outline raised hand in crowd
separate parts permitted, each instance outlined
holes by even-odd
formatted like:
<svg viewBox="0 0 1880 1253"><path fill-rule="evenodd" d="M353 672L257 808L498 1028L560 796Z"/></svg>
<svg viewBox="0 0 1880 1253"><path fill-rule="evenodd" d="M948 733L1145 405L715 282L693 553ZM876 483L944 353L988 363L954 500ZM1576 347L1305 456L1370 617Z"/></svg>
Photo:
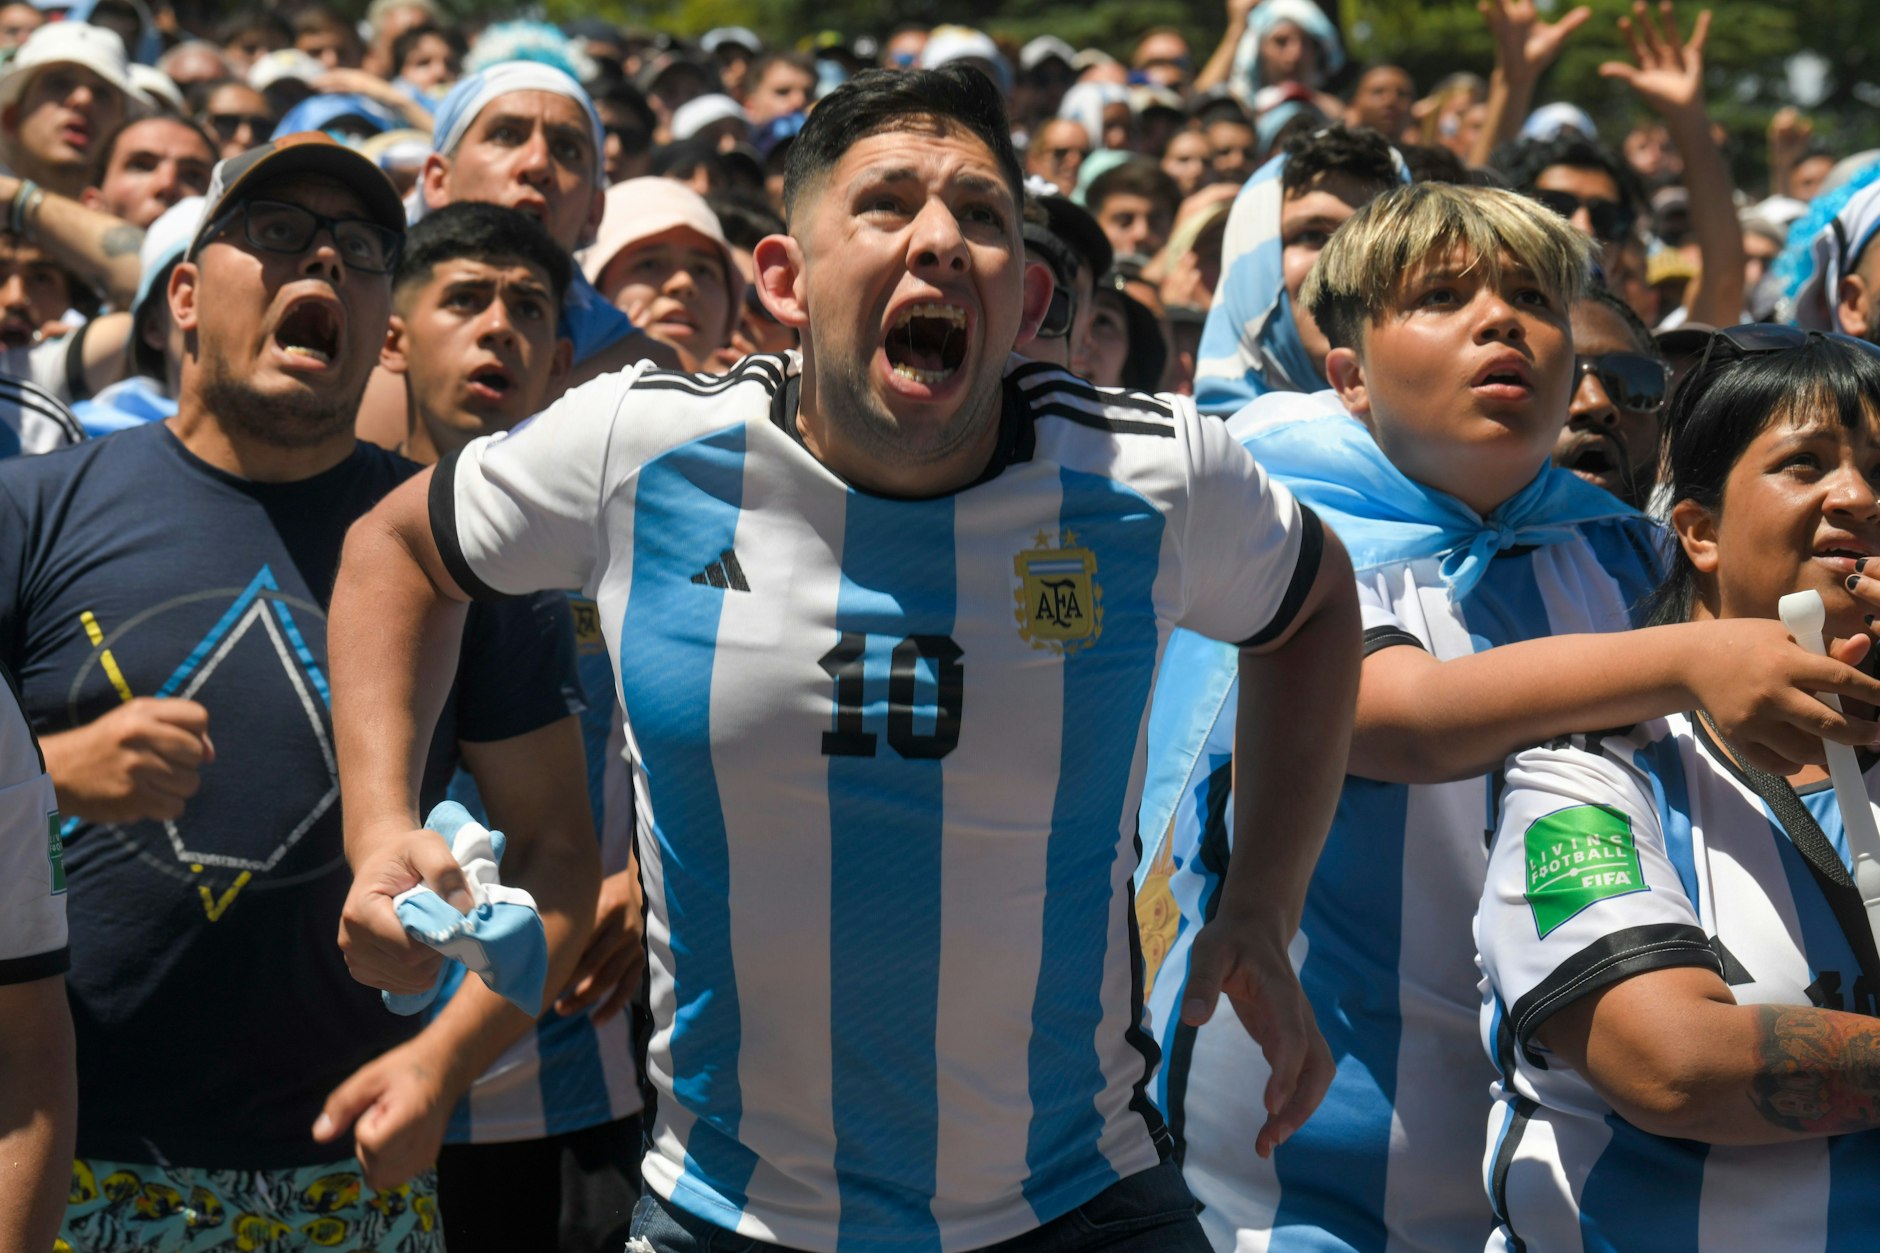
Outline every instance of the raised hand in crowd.
<svg viewBox="0 0 1880 1253"><path fill-rule="evenodd" d="M1711 10L1700 11L1687 38L1681 36L1671 0L1662 0L1655 15L1642 0L1634 0L1631 15L1617 21L1632 51L1632 62L1614 61L1600 65L1600 75L1625 82L1663 120L1683 162L1684 185L1689 195L1691 229L1702 259L1684 304L1691 320L1711 325L1730 325L1742 319L1744 287L1744 258L1741 229L1736 215L1728 166L1714 139L1703 86L1704 51L1711 25Z"/></svg>
<svg viewBox="0 0 1880 1253"><path fill-rule="evenodd" d="M1570 35L1591 17L1591 9L1581 4L1552 23L1544 21L1534 0L1479 0L1477 7L1494 37L1495 65L1491 74L1486 121L1467 160L1471 166L1485 166L1494 147L1515 136L1531 107L1535 89L1543 73L1556 60Z"/></svg>

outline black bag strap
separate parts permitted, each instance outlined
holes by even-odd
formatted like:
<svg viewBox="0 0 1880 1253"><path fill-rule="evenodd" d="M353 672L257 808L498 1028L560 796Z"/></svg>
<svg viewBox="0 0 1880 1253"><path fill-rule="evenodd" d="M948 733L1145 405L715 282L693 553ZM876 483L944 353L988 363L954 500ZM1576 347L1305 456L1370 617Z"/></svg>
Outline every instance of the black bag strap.
<svg viewBox="0 0 1880 1253"><path fill-rule="evenodd" d="M1833 845L1786 778L1775 776L1750 764L1726 742L1707 713L1700 712L1701 730L1721 751L1720 755L1769 807L1808 866L1871 986L1880 989L1880 949L1855 882Z"/></svg>

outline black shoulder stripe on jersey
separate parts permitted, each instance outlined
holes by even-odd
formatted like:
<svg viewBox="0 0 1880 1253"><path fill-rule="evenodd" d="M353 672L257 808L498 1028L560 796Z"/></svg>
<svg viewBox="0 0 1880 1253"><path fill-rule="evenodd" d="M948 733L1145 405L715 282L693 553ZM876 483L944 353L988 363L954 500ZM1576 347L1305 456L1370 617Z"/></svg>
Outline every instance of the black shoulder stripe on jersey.
<svg viewBox="0 0 1880 1253"><path fill-rule="evenodd" d="M1225 813L1232 789L1232 761L1219 765L1207 779L1204 816L1197 858L1216 884L1202 906L1204 925L1216 916L1229 860L1230 842ZM1178 1016L1168 1034L1167 1067L1168 1128L1172 1138L1172 1156L1179 1165L1185 1158L1185 1109L1189 1075L1198 1029L1180 1021Z"/></svg>
<svg viewBox="0 0 1880 1253"><path fill-rule="evenodd" d="M1591 993L1631 977L1654 970L1688 966L1706 968L1721 976L1721 966L1705 932L1699 927L1680 923L1660 923L1627 928L1601 937L1560 963L1547 978L1514 1004L1509 1014L1517 1042L1529 1055L1533 1035L1554 1013Z"/></svg>
<svg viewBox="0 0 1880 1253"><path fill-rule="evenodd" d="M66 973L70 967L70 952L68 946L53 951L0 961L0 985L18 985Z"/></svg>
<svg viewBox="0 0 1880 1253"><path fill-rule="evenodd" d="M1755 978L1727 946L1720 936L1711 936L1711 944L1718 958L1725 981L1732 986L1746 985L1756 982Z"/></svg>
<svg viewBox="0 0 1880 1253"><path fill-rule="evenodd" d="M0 662L0 682L4 682L19 713L23 723L27 726L29 739L33 746L40 773L46 772L43 753L27 713L22 691L15 677L4 662Z"/></svg>
<svg viewBox="0 0 1880 1253"><path fill-rule="evenodd" d="M1058 417L1079 425L1115 434L1155 436L1173 438L1177 432L1172 424L1145 420L1141 421L1109 417L1102 413L1065 404L1047 404L1032 406L1033 417L1040 418Z"/></svg>
<svg viewBox="0 0 1880 1253"><path fill-rule="evenodd" d="M1240 647L1259 647L1277 638L1289 628L1303 605L1316 579L1323 555L1324 533L1321 521L1313 510L1301 503L1299 507L1301 532L1298 557L1279 607L1267 625L1253 636L1241 642Z"/></svg>
<svg viewBox="0 0 1880 1253"><path fill-rule="evenodd" d="M1174 407L1146 393L1099 389L1067 374L1061 374L1036 386L1027 387L1021 382L1028 399L1035 403L1061 397L1108 410L1120 409L1155 415L1171 421L1175 415Z"/></svg>
<svg viewBox="0 0 1880 1253"><path fill-rule="evenodd" d="M1505 1235L1508 1253L1526 1253L1525 1243L1514 1230L1507 1208L1507 1180L1527 1127L1540 1106L1527 1097L1517 1095L1514 1100L1511 1117L1498 1147L1491 1170L1490 1185L1492 1211Z"/></svg>
<svg viewBox="0 0 1880 1253"><path fill-rule="evenodd" d="M748 361L729 374L703 379L697 375L673 371L650 371L640 376L632 385L634 390L675 390L706 397L719 395L735 387L748 383L755 383L772 393L782 381L774 372L763 368L745 368L752 363Z"/></svg>
<svg viewBox="0 0 1880 1253"><path fill-rule="evenodd" d="M1395 626L1381 625L1366 629L1363 634L1362 655L1367 658L1376 653L1392 647L1403 646L1424 649L1422 641L1407 631Z"/></svg>
<svg viewBox="0 0 1880 1253"><path fill-rule="evenodd" d="M448 454L435 466L428 493L428 513L434 541L447 570L462 590L478 600L504 599L503 594L486 584L472 569L462 551L455 514L454 480L462 453L461 449Z"/></svg>
<svg viewBox="0 0 1880 1253"><path fill-rule="evenodd" d="M27 380L0 376L0 400L11 401L23 414L29 411L58 426L74 443L85 439L83 427L69 409L50 393Z"/></svg>

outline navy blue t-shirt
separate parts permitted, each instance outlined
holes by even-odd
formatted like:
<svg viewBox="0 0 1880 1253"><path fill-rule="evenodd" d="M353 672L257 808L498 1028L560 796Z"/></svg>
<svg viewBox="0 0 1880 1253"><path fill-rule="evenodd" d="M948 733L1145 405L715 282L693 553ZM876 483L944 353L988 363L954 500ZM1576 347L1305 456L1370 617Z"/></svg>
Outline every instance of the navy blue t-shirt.
<svg viewBox="0 0 1880 1253"><path fill-rule="evenodd" d="M89 723L135 696L192 698L206 707L216 756L179 821L115 825L68 821L65 858L72 951L69 985L79 1041L79 1153L119 1160L252 1169L311 1165L344 1156L351 1147L314 1144L309 1129L329 1091L361 1064L410 1036L418 1024L385 1011L376 992L350 979L336 943L338 917L351 877L344 859L329 706L325 615L346 528L419 467L364 443L337 467L300 483L260 484L219 471L190 454L162 422L57 453L0 464L0 659L17 675L28 716L41 737ZM571 713L574 641L563 597L553 595L471 608L457 680L426 769L425 806L442 797L461 740L496 741L535 730Z"/></svg>

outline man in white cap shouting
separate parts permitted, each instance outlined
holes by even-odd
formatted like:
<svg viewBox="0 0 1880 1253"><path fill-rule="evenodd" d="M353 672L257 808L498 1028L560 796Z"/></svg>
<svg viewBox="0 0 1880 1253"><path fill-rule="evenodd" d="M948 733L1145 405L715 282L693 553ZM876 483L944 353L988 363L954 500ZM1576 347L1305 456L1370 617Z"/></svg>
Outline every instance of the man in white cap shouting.
<svg viewBox="0 0 1880 1253"><path fill-rule="evenodd" d="M25 43L0 77L0 155L13 172L50 190L76 199L89 181L99 144L132 112L139 111L139 100L130 83L123 42L112 32L82 23L58 22L39 28Z"/></svg>

